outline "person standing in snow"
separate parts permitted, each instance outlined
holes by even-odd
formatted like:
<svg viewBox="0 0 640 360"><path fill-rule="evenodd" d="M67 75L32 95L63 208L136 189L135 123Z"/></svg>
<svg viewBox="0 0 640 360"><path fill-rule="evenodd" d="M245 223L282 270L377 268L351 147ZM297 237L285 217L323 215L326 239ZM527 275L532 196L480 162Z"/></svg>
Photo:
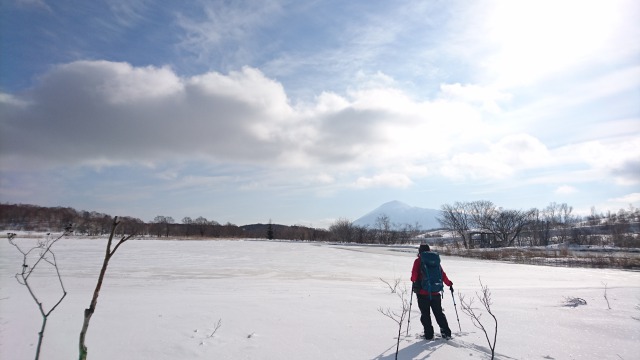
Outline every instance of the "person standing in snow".
<svg viewBox="0 0 640 360"><path fill-rule="evenodd" d="M422 284L423 276L421 268L421 253L430 251L429 245L423 244L419 246L418 257L414 260L411 277L413 285L413 290L416 294L421 315L420 320L424 328L424 335L425 339L430 340L434 338L434 330L432 324L430 313L432 311L439 327L443 338L451 338L451 332L446 317L443 312L441 304L441 293L427 290L422 288ZM438 265L441 275L441 281L453 291L452 282L448 277L440 265Z"/></svg>

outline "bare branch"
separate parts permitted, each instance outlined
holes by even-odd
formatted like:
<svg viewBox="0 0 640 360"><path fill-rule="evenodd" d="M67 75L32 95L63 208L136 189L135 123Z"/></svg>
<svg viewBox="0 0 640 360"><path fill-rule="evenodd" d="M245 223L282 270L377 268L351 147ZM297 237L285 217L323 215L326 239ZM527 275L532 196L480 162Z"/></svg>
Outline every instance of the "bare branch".
<svg viewBox="0 0 640 360"><path fill-rule="evenodd" d="M48 318L63 300L67 295L52 247L59 240L71 232L71 227L67 226L62 234L56 238L52 238L48 233L46 240L42 241L39 240L35 246L26 251L21 248L14 240L17 235L14 232L7 235L9 242L12 245L22 254L23 258L20 271L15 276L18 282L26 287L30 295L36 304L42 317L42 321L41 328L38 334L38 341L35 359L39 359L45 331ZM59 283L62 290L62 294L52 307L47 311L42 303L37 296L29 280L30 277L41 262L51 265L54 269ZM30 266L29 261L30 256L34 251L38 251L38 256L34 262Z"/></svg>
<svg viewBox="0 0 640 360"><path fill-rule="evenodd" d="M79 359L82 360L86 359L87 355L87 348L85 344L86 334L89 326L90 320L95 311L99 295L109 262L111 258L122 244L134 236L135 234L124 236L123 235L113 249L111 247L114 235L115 235L116 229L120 223L117 216L115 216L113 221L105 252L105 255L102 266L89 308L85 309L83 325L80 333L79 346Z"/></svg>
<svg viewBox="0 0 640 360"><path fill-rule="evenodd" d="M607 283L603 283L605 288L604 289L604 297L607 303L608 309L611 310L611 308L607 295Z"/></svg>
<svg viewBox="0 0 640 360"><path fill-rule="evenodd" d="M406 295L409 294L405 285L397 294L401 302L402 306L400 311L394 311L389 308L385 309L381 308L382 307L378 308L378 311L385 316L391 319L398 324L397 346L396 349L396 359L398 358L399 344L401 336L402 326L404 320L409 310L409 303L406 298Z"/></svg>
<svg viewBox="0 0 640 360"><path fill-rule="evenodd" d="M221 326L221 320L220 318L214 328L213 332L208 336L209 338L213 337L218 330Z"/></svg>
<svg viewBox="0 0 640 360"><path fill-rule="evenodd" d="M394 279L394 282L392 286L391 283L381 278L379 278L382 282L386 284L390 289L391 293L396 293L397 289L397 288L401 282L401 279L399 278Z"/></svg>
<svg viewBox="0 0 640 360"><path fill-rule="evenodd" d="M470 317L474 326L483 331L491 352L491 359L494 359L495 353L495 348L497 339L498 325L497 318L493 313L491 308L492 302L491 297L491 293L488 287L482 284L482 282L479 278L481 289L481 294L476 292L476 296L482 304L487 313L491 316L494 322L494 328L493 341L490 340L488 332L481 320L482 313L479 312L480 309L473 307L474 297L467 301L467 300L463 294L459 293L459 297L461 305L461 309L466 315Z"/></svg>
<svg viewBox="0 0 640 360"><path fill-rule="evenodd" d="M130 235L122 237L113 249L110 254L112 256L120 246L122 244L130 239L136 235L134 234L130 234Z"/></svg>

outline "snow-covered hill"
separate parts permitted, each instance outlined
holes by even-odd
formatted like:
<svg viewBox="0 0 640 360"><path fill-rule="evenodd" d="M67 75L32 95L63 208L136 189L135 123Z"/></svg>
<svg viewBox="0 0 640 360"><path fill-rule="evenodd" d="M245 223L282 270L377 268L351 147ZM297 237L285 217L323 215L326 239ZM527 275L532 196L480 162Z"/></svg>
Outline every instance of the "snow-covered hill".
<svg viewBox="0 0 640 360"><path fill-rule="evenodd" d="M389 218L392 225L396 228L402 227L404 224L413 225L418 224L422 230L427 230L441 227L436 218L439 216L439 210L411 206L399 201L392 201L384 204L372 211L354 221L354 225L365 226L372 228L376 227L376 221L380 216L385 215Z"/></svg>

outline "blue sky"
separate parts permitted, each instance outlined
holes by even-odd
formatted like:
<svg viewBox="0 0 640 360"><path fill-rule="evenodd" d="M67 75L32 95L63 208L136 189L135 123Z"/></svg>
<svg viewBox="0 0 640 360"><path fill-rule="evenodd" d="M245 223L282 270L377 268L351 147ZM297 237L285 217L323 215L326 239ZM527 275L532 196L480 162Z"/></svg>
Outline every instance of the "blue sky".
<svg viewBox="0 0 640 360"><path fill-rule="evenodd" d="M171 216L178 222L186 216L239 224L269 222L326 227L338 217L354 220L387 201L398 200L414 206L433 208L456 201L491 200L499 206L515 209L543 208L552 202L569 203L577 214L640 206L640 41L640 3L632 0L600 1L282 1L0 0L0 198L2 202L71 207L151 220L157 215Z"/></svg>

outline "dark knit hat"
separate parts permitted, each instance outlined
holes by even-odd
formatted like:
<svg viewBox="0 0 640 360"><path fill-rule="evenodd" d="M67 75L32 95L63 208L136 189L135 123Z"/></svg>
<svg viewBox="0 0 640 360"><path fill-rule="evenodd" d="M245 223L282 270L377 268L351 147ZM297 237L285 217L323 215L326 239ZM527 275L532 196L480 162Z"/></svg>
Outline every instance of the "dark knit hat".
<svg viewBox="0 0 640 360"><path fill-rule="evenodd" d="M431 251L430 250L430 249L429 245L425 244L421 244L419 247L419 252Z"/></svg>

